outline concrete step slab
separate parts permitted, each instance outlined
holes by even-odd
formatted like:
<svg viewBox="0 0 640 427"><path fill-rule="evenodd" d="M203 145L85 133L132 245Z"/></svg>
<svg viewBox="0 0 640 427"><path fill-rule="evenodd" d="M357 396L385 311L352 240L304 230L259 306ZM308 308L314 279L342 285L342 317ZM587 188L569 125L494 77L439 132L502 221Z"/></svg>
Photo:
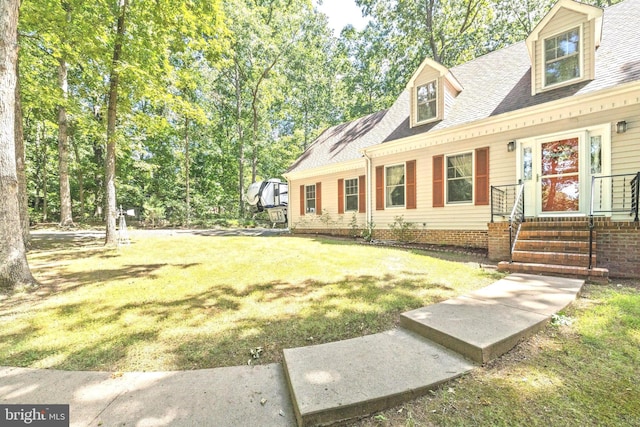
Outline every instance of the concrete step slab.
<svg viewBox="0 0 640 427"><path fill-rule="evenodd" d="M583 280L521 274L512 274L506 278L475 292L437 304L401 314L401 326L420 334L479 363L483 363L498 357L511 349L520 341L538 332L546 323L553 314L569 305L576 297L584 284Z"/></svg>
<svg viewBox="0 0 640 427"><path fill-rule="evenodd" d="M3 367L0 370L0 404L33 404L37 405L66 404L70 405L70 426L74 427L87 426L128 387L127 378L107 372L77 372L43 369L38 369Z"/></svg>
<svg viewBox="0 0 640 427"><path fill-rule="evenodd" d="M92 427L118 425L124 420L128 421L125 425L148 426L224 426L230 427L241 426L295 426L295 419L287 389L284 372L280 364L242 366L189 371L140 373L131 379L130 387L103 411L90 425Z"/></svg>
<svg viewBox="0 0 640 427"><path fill-rule="evenodd" d="M538 332L553 314L567 307L578 295L584 284L584 280L528 274L512 274L493 284L464 296L401 314L400 325L457 352L479 363L485 363L509 351L520 341Z"/></svg>
<svg viewBox="0 0 640 427"><path fill-rule="evenodd" d="M473 368L473 363L450 351L411 332L398 329L386 332L343 341L313 346L284 350L284 362L297 421L299 426L326 425L373 413L396 405L421 395L442 383L465 373Z"/></svg>
<svg viewBox="0 0 640 427"><path fill-rule="evenodd" d="M550 316L562 310L572 303L580 293L585 280L568 278L527 274L510 274L509 276L481 289L466 295L472 298L489 300L504 305L545 315Z"/></svg>
<svg viewBox="0 0 640 427"><path fill-rule="evenodd" d="M468 358L478 363L485 363L505 353L515 346L519 341L538 332L545 324L548 319L545 315L511 307L490 301L462 296L433 305L408 312L401 315L400 325L463 355Z"/></svg>

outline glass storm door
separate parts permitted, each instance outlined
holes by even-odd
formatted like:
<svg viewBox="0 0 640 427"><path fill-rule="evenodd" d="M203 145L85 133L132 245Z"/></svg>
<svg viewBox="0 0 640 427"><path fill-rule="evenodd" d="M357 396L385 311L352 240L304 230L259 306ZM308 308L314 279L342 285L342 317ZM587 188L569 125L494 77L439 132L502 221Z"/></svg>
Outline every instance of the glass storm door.
<svg viewBox="0 0 640 427"><path fill-rule="evenodd" d="M580 179L580 146L578 137L541 143L539 152L540 168L540 210L541 214L550 213L579 212L581 192Z"/></svg>

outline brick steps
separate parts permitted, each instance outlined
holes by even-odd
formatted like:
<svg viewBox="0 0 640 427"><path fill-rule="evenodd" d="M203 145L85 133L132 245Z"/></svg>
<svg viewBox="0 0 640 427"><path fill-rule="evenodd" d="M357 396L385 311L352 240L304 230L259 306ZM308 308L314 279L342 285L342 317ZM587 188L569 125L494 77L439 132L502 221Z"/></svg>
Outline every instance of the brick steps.
<svg viewBox="0 0 640 427"><path fill-rule="evenodd" d="M570 230L550 229L546 230L536 229L531 229L523 228L521 230L519 238L525 240L558 240L581 241L583 240L588 241L589 235L589 230Z"/></svg>
<svg viewBox="0 0 640 427"><path fill-rule="evenodd" d="M551 252L543 251L513 251L512 258L514 262L560 265L567 265L583 267L589 267L589 259L588 248L586 253ZM595 262L595 254L591 257Z"/></svg>
<svg viewBox="0 0 640 427"><path fill-rule="evenodd" d="M525 222L527 230L561 231L588 231L589 221L585 219L575 220L561 219L550 221L538 219L539 220L529 220Z"/></svg>
<svg viewBox="0 0 640 427"><path fill-rule="evenodd" d="M537 274L543 274L588 280L592 282L604 284L608 283L608 269L600 268L592 268L590 271L587 267L583 267L564 265L559 265L515 262L511 263L507 261L499 262L498 271L508 271L512 273Z"/></svg>
<svg viewBox="0 0 640 427"><path fill-rule="evenodd" d="M591 270L589 268L589 244L590 234L588 221L584 220L532 220L522 224L512 255L512 263L506 262L499 263L498 270L503 271L537 274L549 274L586 279L598 282L606 282L608 278L608 270L596 268L596 246L593 242Z"/></svg>
<svg viewBox="0 0 640 427"><path fill-rule="evenodd" d="M525 244L519 239L514 250L519 251L527 250L532 251L546 251L572 253L588 253L589 247L588 241L555 240L527 240ZM594 243L594 252L596 247L595 242Z"/></svg>

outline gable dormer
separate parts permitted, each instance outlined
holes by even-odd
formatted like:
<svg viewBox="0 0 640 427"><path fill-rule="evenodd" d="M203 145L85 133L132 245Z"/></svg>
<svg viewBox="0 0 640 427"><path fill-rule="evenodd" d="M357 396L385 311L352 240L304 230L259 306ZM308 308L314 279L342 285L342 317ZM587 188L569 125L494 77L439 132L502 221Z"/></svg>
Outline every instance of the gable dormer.
<svg viewBox="0 0 640 427"><path fill-rule="evenodd" d="M448 69L437 62L427 58L422 63L407 84L407 88L410 94L410 126L414 127L438 121L443 120L445 115L445 108L448 100L455 98L462 90L462 86Z"/></svg>
<svg viewBox="0 0 640 427"><path fill-rule="evenodd" d="M526 41L532 66L532 95L546 91L595 78L595 52L600 43L602 31L602 21L603 9L576 2L572 0L560 0L541 21L527 38Z"/></svg>

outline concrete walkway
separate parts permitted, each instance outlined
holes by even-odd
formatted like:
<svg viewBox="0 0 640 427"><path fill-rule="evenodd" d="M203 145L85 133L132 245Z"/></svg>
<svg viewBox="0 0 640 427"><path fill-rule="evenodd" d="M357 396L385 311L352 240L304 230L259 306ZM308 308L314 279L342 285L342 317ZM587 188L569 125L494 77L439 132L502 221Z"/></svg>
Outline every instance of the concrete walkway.
<svg viewBox="0 0 640 427"><path fill-rule="evenodd" d="M103 372L77 372L15 368L0 368L0 404L70 404L70 426L149 426L296 426L282 368L278 363L252 367L247 366L174 372L126 373L119 375ZM0 426L4 419L0 412Z"/></svg>
<svg viewBox="0 0 640 427"><path fill-rule="evenodd" d="M173 372L131 373L77 372L0 367L0 404L70 404L70 426L284 426L329 424L354 417L367 415L421 395L447 381L469 371L478 363L483 363L508 351L520 341L541 329L553 314L569 305L579 293L584 283L580 280L518 274L513 274L483 289L461 297L405 313L401 317L401 328L383 333L327 344L284 350L284 367L278 364Z"/></svg>

